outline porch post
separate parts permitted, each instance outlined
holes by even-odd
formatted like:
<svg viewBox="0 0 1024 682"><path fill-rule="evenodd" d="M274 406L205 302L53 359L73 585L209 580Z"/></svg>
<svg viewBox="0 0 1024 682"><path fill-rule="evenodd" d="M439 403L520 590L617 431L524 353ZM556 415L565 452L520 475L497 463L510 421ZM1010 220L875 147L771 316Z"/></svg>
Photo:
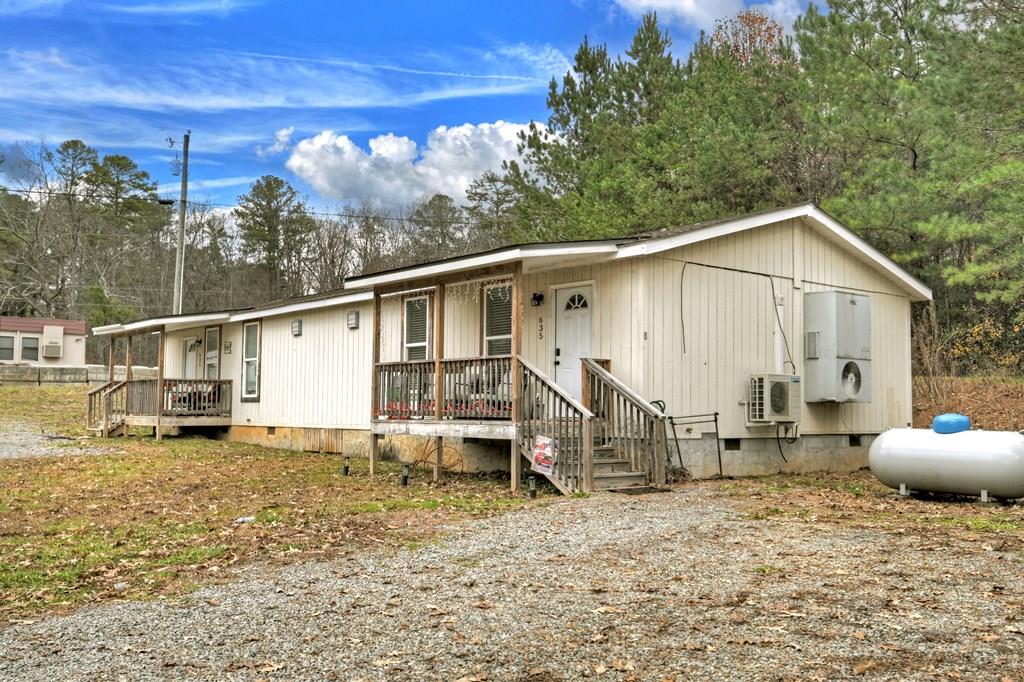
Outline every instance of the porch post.
<svg viewBox="0 0 1024 682"><path fill-rule="evenodd" d="M444 321L445 299L445 286L443 282L439 282L436 290L434 308L434 365L435 393L434 397L435 409L434 419L440 422L443 414L444 386L441 361L444 354ZM439 481L443 464L443 437L439 436L434 438L435 456L433 471L433 479L435 483Z"/></svg>
<svg viewBox="0 0 1024 682"><path fill-rule="evenodd" d="M371 401L370 410L370 436L369 469L370 476L375 476L377 473L379 453L379 436L373 432L373 426L378 417L379 384L378 367L380 360L380 332L381 324L380 319L381 297L378 291L374 289L373 296L372 331Z"/></svg>
<svg viewBox="0 0 1024 682"><path fill-rule="evenodd" d="M113 335L110 338L110 345L108 351L108 383L113 383L114 381L115 352L117 337Z"/></svg>
<svg viewBox="0 0 1024 682"><path fill-rule="evenodd" d="M163 408L164 380L165 360L165 327L159 328L159 336L157 366L156 411L156 416L155 436L157 441L162 440L161 419Z"/></svg>
<svg viewBox="0 0 1024 682"><path fill-rule="evenodd" d="M132 346L133 336L129 334L125 336L126 347L125 350L125 366L126 368L125 381L129 383L132 379ZM130 400L132 395L131 385L127 383L125 397L125 417L131 412ZM122 436L127 439L128 433L128 426L126 422L122 429Z"/></svg>
<svg viewBox="0 0 1024 682"><path fill-rule="evenodd" d="M133 377L132 369L133 359L133 335L126 335L126 349L125 353L126 371L126 381L131 381Z"/></svg>
<svg viewBox="0 0 1024 682"><path fill-rule="evenodd" d="M512 420L515 433L511 444L510 463L511 491L516 492L520 491L521 467L521 454L519 450L519 444L518 431L520 427L521 392L522 388L521 372L519 364L519 357L521 353L521 337L523 310L522 271L522 261L516 263L513 276L512 291L512 393Z"/></svg>

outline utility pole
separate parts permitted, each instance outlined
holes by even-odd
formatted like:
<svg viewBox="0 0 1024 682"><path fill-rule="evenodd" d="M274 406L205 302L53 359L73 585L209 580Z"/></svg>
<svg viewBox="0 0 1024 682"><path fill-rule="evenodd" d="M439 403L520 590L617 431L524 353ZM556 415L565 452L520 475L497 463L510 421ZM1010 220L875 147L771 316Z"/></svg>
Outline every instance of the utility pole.
<svg viewBox="0 0 1024 682"><path fill-rule="evenodd" d="M183 155L181 175L181 185L179 205L178 227L174 281L173 314L180 314L182 310L184 277L184 248L185 226L187 208L188 162L190 129L184 134L183 143Z"/></svg>

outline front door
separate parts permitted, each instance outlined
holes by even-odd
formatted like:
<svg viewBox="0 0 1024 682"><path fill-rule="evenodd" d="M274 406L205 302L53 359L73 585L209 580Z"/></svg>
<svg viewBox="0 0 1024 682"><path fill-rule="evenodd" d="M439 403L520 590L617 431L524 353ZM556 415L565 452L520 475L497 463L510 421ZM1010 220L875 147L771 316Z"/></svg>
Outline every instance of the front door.
<svg viewBox="0 0 1024 682"><path fill-rule="evenodd" d="M194 379L199 377L199 355L200 341L198 337L184 337L183 342L184 357L183 360L183 378L190 379Z"/></svg>
<svg viewBox="0 0 1024 682"><path fill-rule="evenodd" d="M555 299L556 312L555 317L555 381L579 400L582 396L581 357L591 357L592 337L593 297L591 284L557 289Z"/></svg>

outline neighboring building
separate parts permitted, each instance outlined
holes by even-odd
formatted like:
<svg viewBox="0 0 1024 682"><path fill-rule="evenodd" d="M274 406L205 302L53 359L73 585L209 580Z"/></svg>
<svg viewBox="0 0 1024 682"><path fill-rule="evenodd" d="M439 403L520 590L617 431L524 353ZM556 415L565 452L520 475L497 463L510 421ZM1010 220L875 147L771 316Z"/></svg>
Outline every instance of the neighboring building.
<svg viewBox="0 0 1024 682"><path fill-rule="evenodd" d="M931 300L930 290L812 204L626 238L514 246L350 279L344 291L246 310L166 317L94 329L95 335L126 336L161 332L163 381L106 387L116 406L106 425L221 426L229 438L325 452L369 452L374 463L382 437L404 458L424 459L424 453L456 451L468 468L494 468L486 453L502 452L514 474L552 437L557 451L550 479L565 492L663 481L667 453L697 477L821 469L851 470L866 464L866 451L874 434L911 423L911 302ZM94 427L102 417L101 399L92 399ZM665 415L683 417L674 431Z"/></svg>
<svg viewBox="0 0 1024 682"><path fill-rule="evenodd" d="M83 321L73 320L0 316L0 364L22 364L36 366L84 366L86 361L86 327Z"/></svg>

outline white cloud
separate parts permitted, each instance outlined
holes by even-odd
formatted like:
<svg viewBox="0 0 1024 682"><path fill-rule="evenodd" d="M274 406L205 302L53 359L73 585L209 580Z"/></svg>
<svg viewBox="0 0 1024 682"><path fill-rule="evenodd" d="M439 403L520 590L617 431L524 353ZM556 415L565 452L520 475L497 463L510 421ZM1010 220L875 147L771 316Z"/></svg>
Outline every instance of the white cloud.
<svg viewBox="0 0 1024 682"><path fill-rule="evenodd" d="M0 101L16 102L21 106L91 106L154 111L182 110L213 112L248 109L353 109L409 106L439 100L523 93L545 89L553 65L559 68L565 57L550 47L511 46L493 53L487 73L473 73L469 70L425 69L330 58L311 58L213 50L191 55L155 55L141 63L105 58L86 50L68 51L55 48L38 51L8 50L0 53L0 73L4 73L4 85L0 90ZM482 53L460 54L458 60L478 64L486 60Z"/></svg>
<svg viewBox="0 0 1024 682"><path fill-rule="evenodd" d="M265 158L282 152L288 149L295 127L289 125L288 127L277 130L275 134L273 143L265 147L261 146L256 146L256 153L261 158Z"/></svg>
<svg viewBox="0 0 1024 682"><path fill-rule="evenodd" d="M236 10L247 8L260 3L254 0L181 0L173 2L112 4L101 5L102 9L111 12L133 15L173 15L196 14L228 14Z"/></svg>
<svg viewBox="0 0 1024 682"><path fill-rule="evenodd" d="M229 177L199 180L190 180L188 184L189 191L195 191L249 185L256 181L259 178L250 176L236 176L234 177ZM178 192L180 189L180 183L170 182L168 183L159 183L157 193Z"/></svg>
<svg viewBox="0 0 1024 682"><path fill-rule="evenodd" d="M0 16L10 16L57 9L61 8L65 4L67 0L0 0Z"/></svg>
<svg viewBox="0 0 1024 682"><path fill-rule="evenodd" d="M743 0L612 0L620 7L633 16L639 16L646 12L655 11L661 16L679 23L708 31L712 30L717 19L726 18L746 9L759 10L779 21L788 32L797 16L802 13L805 0L771 0L746 6Z"/></svg>
<svg viewBox="0 0 1024 682"><path fill-rule="evenodd" d="M527 125L498 121L494 123L468 124L452 127L440 126L429 133L425 147L421 148L411 139L390 133L371 138L368 153L346 136L328 130L297 142L286 164L287 168L311 185L326 198L396 207L406 206L440 192L462 203L467 186L485 171L499 169L503 160L517 158L517 136Z"/></svg>

